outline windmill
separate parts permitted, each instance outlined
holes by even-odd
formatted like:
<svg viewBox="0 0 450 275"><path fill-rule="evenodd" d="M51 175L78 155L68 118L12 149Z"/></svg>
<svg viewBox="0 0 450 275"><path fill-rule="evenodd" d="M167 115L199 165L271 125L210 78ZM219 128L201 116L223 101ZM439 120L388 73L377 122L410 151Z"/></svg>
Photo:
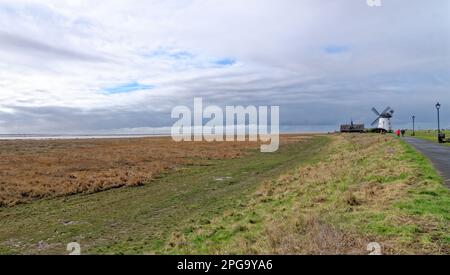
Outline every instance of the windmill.
<svg viewBox="0 0 450 275"><path fill-rule="evenodd" d="M394 111L394 110L389 107L387 107L381 114L378 112L376 108L372 108L372 110L377 116L376 120L370 125L374 126L377 125L377 129L388 132L391 132L392 130L391 118L393 117Z"/></svg>

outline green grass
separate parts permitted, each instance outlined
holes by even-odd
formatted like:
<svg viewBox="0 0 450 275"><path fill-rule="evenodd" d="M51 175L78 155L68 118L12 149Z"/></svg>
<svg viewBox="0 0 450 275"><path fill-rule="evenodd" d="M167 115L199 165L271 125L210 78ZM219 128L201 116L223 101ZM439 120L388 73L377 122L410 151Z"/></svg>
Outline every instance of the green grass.
<svg viewBox="0 0 450 275"><path fill-rule="evenodd" d="M241 207L234 207L208 224L198 226L194 223L186 224L187 229L174 234L162 253L177 254L272 254L365 253L366 246L371 240L385 244L385 253L395 254L448 253L450 245L449 217L450 209L450 191L444 186L441 178L428 160L409 145L397 139L375 135L364 136L346 136L347 142L332 145L330 156L322 159L321 163L290 171L278 179L269 180L255 193L247 204ZM374 186L374 193L368 196L369 186ZM354 198L354 203L349 203L348 198Z"/></svg>
<svg viewBox="0 0 450 275"><path fill-rule="evenodd" d="M442 184L443 180L431 163L427 158L415 150L410 144L402 143L405 148L404 158L412 163L416 169L420 170L421 177L425 183L419 187L409 191L410 195L408 199L400 202L396 206L403 210L404 210L411 214L418 215L429 215L441 220L448 222L450 222L450 197L448 188Z"/></svg>
<svg viewBox="0 0 450 275"><path fill-rule="evenodd" d="M409 167L412 171L400 174L397 178L387 175L378 177L377 181L384 184L392 184L403 182L410 184L404 194L390 202L390 207L383 209L376 209L362 205L352 214L345 213L340 216L341 221L333 221L344 228L356 228L359 233L369 235L371 239L380 241L385 240L394 244L391 248L394 253L410 254L425 253L448 253L450 245L450 190L443 184L443 180L429 160L407 143L400 141L403 153L390 162L394 166L396 162L399 168L403 165ZM360 182L374 178L370 176ZM349 219L343 218L343 216L349 217Z"/></svg>
<svg viewBox="0 0 450 275"><path fill-rule="evenodd" d="M415 131L415 137L432 141L437 143L438 142L437 137L437 130L417 130L419 131ZM446 138L450 138L450 130L447 130L443 131L446 135ZM407 130L406 136L410 136L412 135L412 131ZM444 145L450 146L450 143L444 143Z"/></svg>
<svg viewBox="0 0 450 275"><path fill-rule="evenodd" d="M432 165L430 161L407 143L401 143L405 150L400 159L410 164L412 168L416 170L419 177L415 179L415 186L407 191L407 195L395 201L392 208L382 214L382 218L378 219L374 218L367 226L368 230L381 237L389 236L392 237L400 237L404 241L412 243L416 242L426 244L427 240L434 239L442 243L443 246L450 245L450 232L448 226L450 222L450 193L447 187L443 184L443 180ZM395 217L404 217L405 220L418 218L426 221L422 224L400 224L393 221ZM427 225L436 226L436 230L429 232L424 231L422 227Z"/></svg>
<svg viewBox="0 0 450 275"><path fill-rule="evenodd" d="M88 195L79 195L38 201L9 208L0 208L0 254L67 254L65 248L67 243L76 241L81 244L83 254L139 254L163 252L173 233L182 230L188 230L185 224L208 225L216 217L231 209L245 208L249 196L264 180L276 177L285 172L304 163L309 163L320 158L325 154L324 149L329 141L329 137L316 137L308 141L281 146L277 153L265 154L255 151L248 156L232 160L211 161L200 166L189 166L174 172L170 172L142 187L115 189ZM214 236L217 241L228 238L227 234ZM237 228L238 231L245 228Z"/></svg>

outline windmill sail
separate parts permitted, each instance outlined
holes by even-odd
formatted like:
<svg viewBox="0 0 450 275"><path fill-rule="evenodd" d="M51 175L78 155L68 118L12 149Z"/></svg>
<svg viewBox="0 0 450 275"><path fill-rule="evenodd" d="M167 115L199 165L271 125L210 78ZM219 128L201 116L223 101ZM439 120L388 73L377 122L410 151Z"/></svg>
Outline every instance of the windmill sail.
<svg viewBox="0 0 450 275"><path fill-rule="evenodd" d="M380 116L380 114L374 106L372 109L372 111L378 116Z"/></svg>
<svg viewBox="0 0 450 275"><path fill-rule="evenodd" d="M388 114L387 112L392 108L388 107L381 113L381 116Z"/></svg>

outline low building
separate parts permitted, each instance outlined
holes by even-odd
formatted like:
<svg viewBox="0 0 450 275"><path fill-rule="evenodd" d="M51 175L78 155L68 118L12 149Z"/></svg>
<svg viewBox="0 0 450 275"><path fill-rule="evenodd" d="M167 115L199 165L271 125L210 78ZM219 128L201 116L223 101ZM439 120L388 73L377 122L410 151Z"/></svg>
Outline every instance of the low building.
<svg viewBox="0 0 450 275"><path fill-rule="evenodd" d="M340 132L345 133L359 132L360 133L365 132L365 125L363 124L356 124L350 123L352 124L344 124L340 126Z"/></svg>

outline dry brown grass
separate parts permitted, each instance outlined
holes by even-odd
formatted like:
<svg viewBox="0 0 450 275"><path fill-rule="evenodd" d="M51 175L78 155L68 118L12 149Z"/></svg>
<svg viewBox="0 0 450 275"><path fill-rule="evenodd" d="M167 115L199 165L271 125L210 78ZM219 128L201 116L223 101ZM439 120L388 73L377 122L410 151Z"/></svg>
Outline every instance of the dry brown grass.
<svg viewBox="0 0 450 275"><path fill-rule="evenodd" d="M90 193L125 186L137 186L147 183L165 171L182 167L186 165L200 164L209 160L235 158L248 153L248 149L257 148L257 144L248 142L240 143L227 142L207 143L177 143L168 138L143 138L139 139L55 140L25 141L0 141L0 205L8 206L35 199L80 193Z"/></svg>
<svg viewBox="0 0 450 275"><path fill-rule="evenodd" d="M268 245L271 247L270 254L284 255L299 254L322 255L364 254L368 243L367 239L364 239L356 235L339 229L335 226L327 222L316 216L311 215L302 219L298 219L295 223L291 221L283 224L277 223L272 223L267 226Z"/></svg>
<svg viewBox="0 0 450 275"><path fill-rule="evenodd" d="M174 142L170 137L159 137L157 138L66 140L34 140L0 141L0 206L10 206L20 203L37 199L51 197L81 193L92 193L104 190L126 186L138 186L149 182L166 171L177 169L190 165L206 165L209 160L237 158L249 153L249 149L258 149L260 144L253 142ZM298 138L304 139L309 137L296 137L296 135L286 135L281 138L282 143L294 142Z"/></svg>

